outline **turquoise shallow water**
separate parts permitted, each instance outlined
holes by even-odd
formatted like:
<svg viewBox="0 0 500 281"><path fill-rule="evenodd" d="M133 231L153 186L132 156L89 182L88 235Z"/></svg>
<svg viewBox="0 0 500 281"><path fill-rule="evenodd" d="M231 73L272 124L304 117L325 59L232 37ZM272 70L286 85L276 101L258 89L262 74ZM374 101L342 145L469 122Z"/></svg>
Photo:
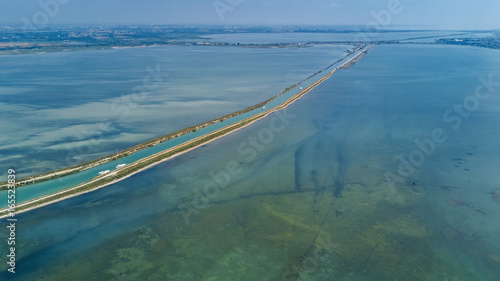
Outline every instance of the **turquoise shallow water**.
<svg viewBox="0 0 500 281"><path fill-rule="evenodd" d="M128 164L183 143L198 137L222 128L228 125L234 124L240 121L262 112L263 108L259 108L249 112L230 118L221 123L217 123L198 130L196 132L188 134L140 151L126 157L121 158L93 168L52 181L43 182L26 186L17 190L16 199L17 204L18 204L75 186L91 180L98 175L99 171L111 170L115 170L118 164ZM302 88L306 88L314 83L327 73L334 70L351 58L364 51L365 47L356 52L345 56L331 63L328 67L321 70L316 74L309 78L304 79L300 81L296 81L294 85L298 84L295 88L291 89L270 102L264 107L268 110L281 104L294 95L300 92ZM0 191L0 196L7 197L7 190ZM5 208L8 206L6 201L0 204L0 208Z"/></svg>
<svg viewBox="0 0 500 281"><path fill-rule="evenodd" d="M15 168L21 177L58 169L99 158L159 136L240 110L269 98L344 56L347 45L329 46L306 48L282 49L254 49L230 47L224 48L217 47L173 46L51 53L45 54L0 56L0 124L3 129L0 135L0 170L5 171L9 168Z"/></svg>
<svg viewBox="0 0 500 281"><path fill-rule="evenodd" d="M498 116L500 101L497 90L463 121L455 131L443 118L444 113L473 94L480 83L477 77L491 75L498 82L500 53L486 49L411 45L406 46L378 46L352 68L340 72L288 108L285 115L276 113L242 130L109 187L18 216L18 272L13 280L189 280L495 280L500 277L500 249L498 245L498 217L500 207L489 194L498 184ZM435 128L441 128L448 136L404 182L389 187L384 176L387 172L397 173L400 155L406 157L417 148L415 141L427 139Z"/></svg>

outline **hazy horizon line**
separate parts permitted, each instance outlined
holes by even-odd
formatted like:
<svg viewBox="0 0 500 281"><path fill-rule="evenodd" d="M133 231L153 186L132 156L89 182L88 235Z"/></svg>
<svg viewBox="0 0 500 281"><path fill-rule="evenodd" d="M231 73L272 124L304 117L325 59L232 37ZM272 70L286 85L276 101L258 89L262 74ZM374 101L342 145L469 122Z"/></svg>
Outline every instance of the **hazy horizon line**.
<svg viewBox="0 0 500 281"><path fill-rule="evenodd" d="M379 28L375 29L369 28L362 24L348 24L344 25L340 24L330 25L304 24L297 25L285 24L218 24L196 23L189 24L183 23L156 24L150 23L53 23L51 24L41 25L36 29L41 29L53 27L183 27L224 28L228 29L233 28L278 28L283 29L304 28L339 29L339 31L358 31L363 30L369 32L405 31L500 31L500 27L488 29L480 28L455 28L443 28L431 26L419 25L401 25L383 28ZM4 28L8 27L15 28L21 28L26 25L19 23L0 23L0 28ZM287 30L282 32L301 32L299 31Z"/></svg>

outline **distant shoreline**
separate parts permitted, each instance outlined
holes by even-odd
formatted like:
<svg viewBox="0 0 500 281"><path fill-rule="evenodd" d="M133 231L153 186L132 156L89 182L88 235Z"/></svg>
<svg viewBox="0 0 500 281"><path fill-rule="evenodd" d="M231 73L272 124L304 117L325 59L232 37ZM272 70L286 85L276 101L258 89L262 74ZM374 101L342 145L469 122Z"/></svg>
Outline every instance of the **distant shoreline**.
<svg viewBox="0 0 500 281"><path fill-rule="evenodd" d="M141 159L129 164L123 168L95 178L89 181L76 186L21 203L16 206L15 213L21 213L45 206L87 193L121 181L143 171L173 158L177 157L229 134L246 127L276 111L283 110L329 78L340 69L344 69L350 67L367 53L367 52L376 45L370 45L370 46L325 75L312 84L274 108L259 113L233 124L229 125L176 146L162 151ZM4 208L0 210L0 218L6 218L9 214L9 208ZM140 166L147 162L151 162L144 166ZM91 185L97 183L95 187Z"/></svg>
<svg viewBox="0 0 500 281"><path fill-rule="evenodd" d="M51 45L44 44L39 46L35 43L19 43L19 45L13 45L6 49L0 45L0 56L30 55L54 53L67 52L87 51L108 50L115 50L133 48L145 48L171 46L204 46L227 47L256 48L303 48L310 47L314 45L334 44L337 45L358 45L365 42L336 41L328 42L316 42L296 43L292 42L288 43L245 43L211 42L184 42L180 41L178 42L172 42L155 44L135 45L107 46L67 46L55 44Z"/></svg>

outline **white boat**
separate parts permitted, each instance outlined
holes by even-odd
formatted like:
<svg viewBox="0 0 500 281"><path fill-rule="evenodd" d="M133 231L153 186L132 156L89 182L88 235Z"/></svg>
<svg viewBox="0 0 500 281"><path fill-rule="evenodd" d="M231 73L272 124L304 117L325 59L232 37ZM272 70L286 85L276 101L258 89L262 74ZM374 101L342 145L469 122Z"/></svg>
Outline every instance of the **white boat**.
<svg viewBox="0 0 500 281"><path fill-rule="evenodd" d="M98 175L100 176L110 172L110 170L106 170L99 172Z"/></svg>
<svg viewBox="0 0 500 281"><path fill-rule="evenodd" d="M122 167L126 166L126 164L120 164L116 166L116 169L118 169Z"/></svg>

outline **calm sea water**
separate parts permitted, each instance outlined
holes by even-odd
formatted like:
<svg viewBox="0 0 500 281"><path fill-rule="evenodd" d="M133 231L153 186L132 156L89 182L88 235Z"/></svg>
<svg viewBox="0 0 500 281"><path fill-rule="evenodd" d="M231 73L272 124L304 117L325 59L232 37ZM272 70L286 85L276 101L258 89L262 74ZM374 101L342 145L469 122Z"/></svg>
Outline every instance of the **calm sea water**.
<svg viewBox="0 0 500 281"><path fill-rule="evenodd" d="M242 109L271 97L344 56L347 45L312 47L311 48L283 49L258 49L203 47L160 47L119 49L30 55L0 56L0 122L2 129L0 136L0 171L15 168L21 177L61 168L98 158L135 145L144 141Z"/></svg>
<svg viewBox="0 0 500 281"><path fill-rule="evenodd" d="M391 46L378 46L352 68L341 71L283 112L274 114L240 131L111 186L18 216L16 280L370 280L497 280L500 276L499 215L500 205L493 200L490 193L499 181L500 153L497 145L500 99L498 87L487 99L480 101L457 128L458 114L447 114L448 110L470 98L481 83L477 77L490 75L498 82L500 53L494 50L471 48L427 46ZM423 160L403 181L390 186L387 181L387 173L397 174L401 161L420 148L416 143L425 143L435 129L441 129L447 139L422 155ZM6 252L6 245L1 244L1 252ZM13 277L3 272L2 278Z"/></svg>
<svg viewBox="0 0 500 281"><path fill-rule="evenodd" d="M245 119L261 113L265 110L269 110L281 104L293 96L301 91L301 88L306 88L313 84L321 78L327 73L336 69L351 58L364 51L367 48L363 48L354 53L347 55L316 74L303 80L297 82L298 86L277 97L268 103L262 108L258 108L240 115L227 119L223 122L220 122L179 137L140 151L133 154L78 173L67 176L54 180L28 185L17 190L16 197L16 202L18 205L24 202L57 192L89 181L96 177L100 171L109 170L114 171L119 164L126 165L165 150L193 139L215 131L229 125L234 124ZM0 191L0 197L8 197L8 190ZM8 201L0 202L0 208L6 208L8 205Z"/></svg>
<svg viewBox="0 0 500 281"><path fill-rule="evenodd" d="M447 36L451 34L455 34L458 32L448 31L400 32L384 32L376 33L361 29L359 32L333 33L313 33L303 32L297 33L246 33L240 34L236 33L230 34L217 34L202 36L204 38L208 41L253 44L287 43L292 42L309 42L313 41L320 42L348 42L371 41L400 40L407 40L412 38L435 37Z"/></svg>
<svg viewBox="0 0 500 281"><path fill-rule="evenodd" d="M398 32L382 32L378 33L370 32L366 32L362 29L357 32L333 33L310 33L306 32L288 33L247 33L217 34L202 36L206 41L213 42L225 42L234 43L257 44L288 43L327 42L348 42L371 41L384 41L393 40L409 42L417 42L421 43L428 42L434 42L438 39L445 38L476 38L495 37L495 34L488 32L458 31L430 31Z"/></svg>

